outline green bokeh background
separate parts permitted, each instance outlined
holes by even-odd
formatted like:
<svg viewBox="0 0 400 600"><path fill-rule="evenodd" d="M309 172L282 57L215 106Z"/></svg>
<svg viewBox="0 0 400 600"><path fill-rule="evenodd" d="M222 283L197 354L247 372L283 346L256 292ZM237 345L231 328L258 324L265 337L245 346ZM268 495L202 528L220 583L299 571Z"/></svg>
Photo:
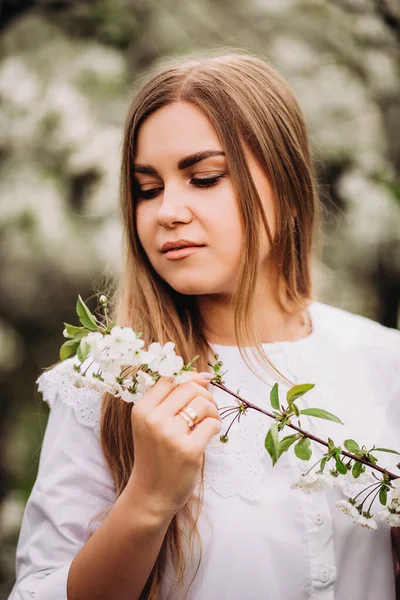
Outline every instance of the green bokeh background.
<svg viewBox="0 0 400 600"><path fill-rule="evenodd" d="M192 0L185 2L174 0L38 0L34 1L2 0L0 32L0 497L0 598L6 598L13 583L15 549L23 508L34 482L48 410L36 393L34 383L41 370L57 360L63 321L74 322L74 304L78 293L87 298L102 287L101 280L118 274L120 262L120 229L118 213L118 172L122 126L131 91L140 75L164 58L198 50L228 47L259 53L278 69L293 87L307 117L324 211L325 244L322 260L314 265L319 299L395 327L399 326L400 270L400 111L400 10L397 0Z"/></svg>

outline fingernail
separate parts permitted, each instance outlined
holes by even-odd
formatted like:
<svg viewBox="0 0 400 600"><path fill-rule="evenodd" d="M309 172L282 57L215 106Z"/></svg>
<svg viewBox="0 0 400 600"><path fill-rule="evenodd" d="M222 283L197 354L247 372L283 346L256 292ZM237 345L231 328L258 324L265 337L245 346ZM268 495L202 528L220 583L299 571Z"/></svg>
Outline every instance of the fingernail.
<svg viewBox="0 0 400 600"><path fill-rule="evenodd" d="M214 375L208 372L202 372L198 374L204 379L208 380L212 380L214 376Z"/></svg>

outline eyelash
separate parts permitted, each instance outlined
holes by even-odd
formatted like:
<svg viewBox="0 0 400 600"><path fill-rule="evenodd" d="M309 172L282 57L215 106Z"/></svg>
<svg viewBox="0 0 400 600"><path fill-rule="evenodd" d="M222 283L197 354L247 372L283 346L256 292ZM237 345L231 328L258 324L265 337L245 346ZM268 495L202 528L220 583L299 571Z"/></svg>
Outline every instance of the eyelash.
<svg viewBox="0 0 400 600"><path fill-rule="evenodd" d="M218 175L218 176L207 178L191 178L190 183L200 188L206 188L214 186L225 175ZM139 186L137 186L137 197L144 199L152 199L157 196L157 195L163 188L155 188L147 190L141 190Z"/></svg>

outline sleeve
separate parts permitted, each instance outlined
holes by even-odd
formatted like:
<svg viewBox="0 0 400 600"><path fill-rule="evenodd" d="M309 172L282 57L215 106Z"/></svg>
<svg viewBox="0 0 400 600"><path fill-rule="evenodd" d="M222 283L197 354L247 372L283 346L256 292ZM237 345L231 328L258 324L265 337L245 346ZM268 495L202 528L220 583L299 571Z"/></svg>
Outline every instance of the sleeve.
<svg viewBox="0 0 400 600"><path fill-rule="evenodd" d="M67 600L67 578L71 562L95 530L116 499L115 488L101 449L98 428L101 403L101 393L83 388L77 388L63 377L63 363L39 377L39 390L51 407L40 456L38 475L25 509L16 553L16 582L8 600Z"/></svg>

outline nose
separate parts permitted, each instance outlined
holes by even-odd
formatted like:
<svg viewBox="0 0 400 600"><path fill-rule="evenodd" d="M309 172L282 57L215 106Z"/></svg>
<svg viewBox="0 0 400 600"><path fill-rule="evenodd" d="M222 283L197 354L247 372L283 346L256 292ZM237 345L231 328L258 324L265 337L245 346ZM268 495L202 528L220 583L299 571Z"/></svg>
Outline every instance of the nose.
<svg viewBox="0 0 400 600"><path fill-rule="evenodd" d="M164 188L162 202L159 208L157 216L158 224L165 228L172 228L177 224L188 223L192 220L192 215L188 205L188 194L177 185L172 185L165 185Z"/></svg>

